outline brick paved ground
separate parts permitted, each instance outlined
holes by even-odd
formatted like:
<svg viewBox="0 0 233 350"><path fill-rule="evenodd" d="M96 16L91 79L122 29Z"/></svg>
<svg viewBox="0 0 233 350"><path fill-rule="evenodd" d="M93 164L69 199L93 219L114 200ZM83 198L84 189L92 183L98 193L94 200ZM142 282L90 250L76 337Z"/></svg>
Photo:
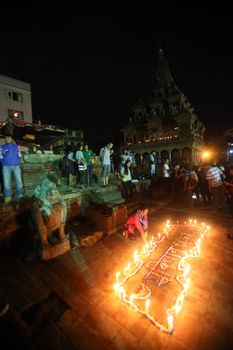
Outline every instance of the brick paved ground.
<svg viewBox="0 0 233 350"><path fill-rule="evenodd" d="M191 286L175 325L175 331L173 335L164 334L151 324L147 319L131 310L117 298L112 288L115 281L115 272L122 269L133 255L134 250L141 247L141 240L132 241L126 240L119 234L113 234L92 247L73 250L68 253L49 262L44 262L36 260L27 261L16 255L0 257L0 295L6 298L17 316L25 336L30 342L30 348L35 349L143 349L229 349L233 347L233 240L227 238L226 234L230 228L233 232L232 219L209 216L200 218L210 225L212 229L203 242L201 256L195 262L190 273L191 281ZM150 218L152 232L156 231L162 222L168 218L176 220L190 217L191 213L164 208L157 211L152 211ZM41 306L34 307L39 301Z"/></svg>

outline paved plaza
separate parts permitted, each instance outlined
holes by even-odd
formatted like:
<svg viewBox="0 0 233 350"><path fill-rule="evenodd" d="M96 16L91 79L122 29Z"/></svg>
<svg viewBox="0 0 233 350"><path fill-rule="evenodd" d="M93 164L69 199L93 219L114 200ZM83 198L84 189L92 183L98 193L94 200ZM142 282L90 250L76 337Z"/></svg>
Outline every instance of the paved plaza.
<svg viewBox="0 0 233 350"><path fill-rule="evenodd" d="M207 213L203 215L175 209L161 208L157 210L151 206L149 217L150 221L150 232L156 235L168 218L172 222L187 220L191 217L201 222L205 221L211 228L202 243L200 256L191 261L190 280L190 286L184 301L182 310L174 321L174 331L172 335L164 333L155 326L144 316L134 311L120 300L113 288L115 281L115 273L124 269L136 250L140 251L143 243L139 236L134 242L123 238L121 232L113 234L98 242L93 247L75 249L53 260L46 262L35 259L27 259L18 252L11 255L2 255L0 261L0 268L1 296L7 299L15 316L14 325L11 330L14 334L17 325L19 333L31 349L174 349L228 349L233 348L233 241L226 235L232 231L232 218L218 217ZM11 323L8 319L4 325L1 319L1 329L6 329L5 338L9 331Z"/></svg>

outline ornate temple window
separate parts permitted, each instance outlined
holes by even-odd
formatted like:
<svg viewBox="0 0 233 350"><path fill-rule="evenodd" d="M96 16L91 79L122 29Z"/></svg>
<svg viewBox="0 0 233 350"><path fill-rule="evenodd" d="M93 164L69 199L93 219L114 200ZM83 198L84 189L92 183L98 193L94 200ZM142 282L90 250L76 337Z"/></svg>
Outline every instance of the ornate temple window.
<svg viewBox="0 0 233 350"><path fill-rule="evenodd" d="M161 160L163 163L165 159L169 159L170 161L170 156L169 151L165 150L162 150L161 153Z"/></svg>
<svg viewBox="0 0 233 350"><path fill-rule="evenodd" d="M181 158L181 154L180 150L176 149L173 149L171 152L171 161L173 164L178 163L180 163Z"/></svg>

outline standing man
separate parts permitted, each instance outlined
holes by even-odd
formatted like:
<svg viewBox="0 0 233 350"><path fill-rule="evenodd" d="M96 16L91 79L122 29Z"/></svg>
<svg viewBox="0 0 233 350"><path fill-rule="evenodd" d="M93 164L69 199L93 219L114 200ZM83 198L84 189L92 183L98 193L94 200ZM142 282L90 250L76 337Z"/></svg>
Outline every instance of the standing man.
<svg viewBox="0 0 233 350"><path fill-rule="evenodd" d="M111 161L110 157L111 153L111 150L113 146L113 143L109 142L104 148L102 148L100 152L99 157L102 163L103 175L103 187L105 187L109 185L109 178L111 165Z"/></svg>
<svg viewBox="0 0 233 350"><path fill-rule="evenodd" d="M86 162L87 168L87 184L90 186L92 186L93 174L93 164L95 160L94 154L92 150L90 149L88 144L85 144L84 146L84 150L82 152L84 156Z"/></svg>
<svg viewBox="0 0 233 350"><path fill-rule="evenodd" d="M208 180L209 187L209 191L212 193L213 197L213 208L215 212L221 211L225 212L226 210L226 199L223 181L225 177L224 173L214 164L212 164L207 171L206 175L206 179Z"/></svg>
<svg viewBox="0 0 233 350"><path fill-rule="evenodd" d="M164 160L163 169L163 183L164 195L165 197L169 197L171 194L171 182L170 173L169 160L168 158Z"/></svg>
<svg viewBox="0 0 233 350"><path fill-rule="evenodd" d="M154 151L152 151L150 155L151 166L150 173L151 177L155 176L156 174L156 167L157 159L156 152Z"/></svg>
<svg viewBox="0 0 233 350"><path fill-rule="evenodd" d="M11 177L13 172L16 185L16 198L19 199L23 196L23 186L22 182L20 164L20 159L21 155L18 145L14 143L12 136L5 136L5 144L1 146L0 151L0 160L2 164L2 169L4 188L4 201L7 205L7 203L11 202L12 198Z"/></svg>

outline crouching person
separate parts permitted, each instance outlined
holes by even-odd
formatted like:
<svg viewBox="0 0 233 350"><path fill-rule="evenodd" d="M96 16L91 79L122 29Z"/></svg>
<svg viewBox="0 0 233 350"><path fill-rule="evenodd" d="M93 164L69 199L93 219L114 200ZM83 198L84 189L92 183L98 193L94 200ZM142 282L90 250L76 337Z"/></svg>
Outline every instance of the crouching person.
<svg viewBox="0 0 233 350"><path fill-rule="evenodd" d="M130 215L126 221L124 227L125 225L126 230L123 232L123 236L132 240L136 239L135 233L134 235L135 228L138 230L145 244L147 243L148 229L148 210L147 208L145 209L140 209L135 213Z"/></svg>

